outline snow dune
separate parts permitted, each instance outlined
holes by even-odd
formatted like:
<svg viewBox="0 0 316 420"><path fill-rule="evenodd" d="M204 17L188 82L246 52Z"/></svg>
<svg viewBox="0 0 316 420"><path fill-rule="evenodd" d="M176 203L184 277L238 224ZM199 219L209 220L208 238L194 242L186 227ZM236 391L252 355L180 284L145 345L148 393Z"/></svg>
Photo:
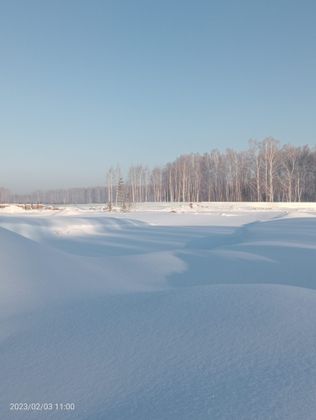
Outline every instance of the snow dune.
<svg viewBox="0 0 316 420"><path fill-rule="evenodd" d="M0 419L74 418L85 420L112 419L314 419L316 410L316 329L315 325L316 307L316 219L312 209L291 211L282 209L258 210L223 207L212 212L171 213L162 209L113 215L84 209L57 212L7 213L0 216ZM8 410L10 402L76 403L75 411L16 412Z"/></svg>

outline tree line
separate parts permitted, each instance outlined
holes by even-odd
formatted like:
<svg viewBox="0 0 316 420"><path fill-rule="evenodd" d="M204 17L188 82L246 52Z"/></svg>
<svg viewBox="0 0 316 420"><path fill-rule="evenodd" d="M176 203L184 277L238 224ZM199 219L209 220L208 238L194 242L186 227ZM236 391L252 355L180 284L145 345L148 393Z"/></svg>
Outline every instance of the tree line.
<svg viewBox="0 0 316 420"><path fill-rule="evenodd" d="M97 187L64 189L60 190L38 191L28 195L10 195L10 200L16 202L38 202L50 204L64 204L107 203L113 205L131 204L141 202L184 202L217 201L288 202L316 201L316 147L304 146L282 145L273 138L269 137L261 141L250 141L247 150L240 151L229 149L225 151L213 150L205 154L195 153L182 155L173 161L161 166L150 168L145 165L132 165L124 175L119 166L109 168L106 172L105 185ZM4 199L0 189L0 200Z"/></svg>

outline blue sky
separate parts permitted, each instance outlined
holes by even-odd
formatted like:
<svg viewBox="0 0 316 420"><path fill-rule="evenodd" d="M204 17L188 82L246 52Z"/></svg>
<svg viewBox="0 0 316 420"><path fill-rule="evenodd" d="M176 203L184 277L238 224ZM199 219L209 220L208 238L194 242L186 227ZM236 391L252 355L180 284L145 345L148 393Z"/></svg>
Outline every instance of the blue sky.
<svg viewBox="0 0 316 420"><path fill-rule="evenodd" d="M316 145L315 113L316 109L316 2L304 0L244 1L161 0L157 1L121 0L0 0L0 141L1 149L0 184L19 192L45 188L91 185L103 185L106 167L119 162L124 168L133 163L161 164L187 152L204 152L216 148L245 148L249 139L273 136L285 143Z"/></svg>

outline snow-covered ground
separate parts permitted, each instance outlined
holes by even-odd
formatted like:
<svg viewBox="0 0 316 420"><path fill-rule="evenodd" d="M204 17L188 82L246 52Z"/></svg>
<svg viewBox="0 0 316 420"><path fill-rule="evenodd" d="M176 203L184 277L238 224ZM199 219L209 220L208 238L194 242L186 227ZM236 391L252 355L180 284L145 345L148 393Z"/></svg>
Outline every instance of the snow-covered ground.
<svg viewBox="0 0 316 420"><path fill-rule="evenodd" d="M107 213L99 206L83 206L27 211L13 205L0 210L0 419L76 419L87 420L246 419L316 419L316 204L217 203L195 205L154 205L138 206L128 213ZM37 406L12 406L22 410L10 410L10 403L38 403ZM75 409L71 406L61 406L62 403L75 403Z"/></svg>

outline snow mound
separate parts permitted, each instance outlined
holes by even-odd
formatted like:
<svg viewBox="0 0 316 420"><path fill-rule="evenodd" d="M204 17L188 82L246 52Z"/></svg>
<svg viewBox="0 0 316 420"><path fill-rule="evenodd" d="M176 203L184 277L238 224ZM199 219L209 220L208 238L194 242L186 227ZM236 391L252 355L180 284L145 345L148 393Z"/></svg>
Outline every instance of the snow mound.
<svg viewBox="0 0 316 420"><path fill-rule="evenodd" d="M0 420L51 418L90 420L195 419L250 419L313 420L316 412L316 329L315 325L316 303L315 261L316 257L316 217L302 213L292 219L288 211L280 210L226 209L209 213L172 213L165 211L136 211L130 214L111 214L81 209L60 212L0 214ZM75 411L10 411L10 402L25 403L75 403Z"/></svg>

